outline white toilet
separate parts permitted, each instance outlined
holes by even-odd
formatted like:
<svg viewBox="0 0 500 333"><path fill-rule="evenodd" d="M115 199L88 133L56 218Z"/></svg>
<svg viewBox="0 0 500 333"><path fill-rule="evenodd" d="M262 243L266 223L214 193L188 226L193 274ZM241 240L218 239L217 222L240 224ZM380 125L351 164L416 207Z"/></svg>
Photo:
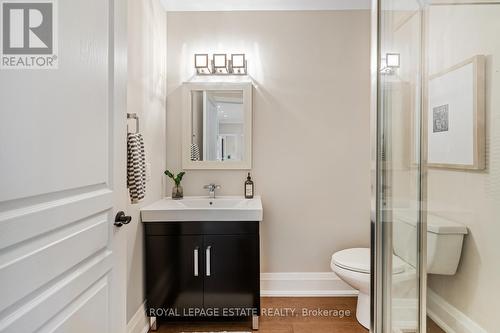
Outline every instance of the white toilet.
<svg viewBox="0 0 500 333"><path fill-rule="evenodd" d="M467 234L467 228L461 224L433 215L429 214L427 220L427 270L428 274L452 275L456 272L460 258L464 234ZM370 321L370 248L352 248L333 253L331 261L331 268L343 281L359 291L356 316L360 324L369 329ZM397 213L394 218L393 232L394 234L393 275L400 277L394 281L405 281L404 275L415 277L416 249L416 218L404 213ZM412 288L412 284L407 284L408 288Z"/></svg>

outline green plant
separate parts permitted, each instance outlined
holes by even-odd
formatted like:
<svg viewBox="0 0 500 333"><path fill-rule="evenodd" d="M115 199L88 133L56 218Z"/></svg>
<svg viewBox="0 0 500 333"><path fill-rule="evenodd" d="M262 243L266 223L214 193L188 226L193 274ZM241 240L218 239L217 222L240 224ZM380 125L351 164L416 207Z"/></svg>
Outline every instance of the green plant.
<svg viewBox="0 0 500 333"><path fill-rule="evenodd" d="M164 173L170 178L174 181L176 186L179 186L185 174L183 171L179 173L175 176L173 173L168 170L167 169Z"/></svg>

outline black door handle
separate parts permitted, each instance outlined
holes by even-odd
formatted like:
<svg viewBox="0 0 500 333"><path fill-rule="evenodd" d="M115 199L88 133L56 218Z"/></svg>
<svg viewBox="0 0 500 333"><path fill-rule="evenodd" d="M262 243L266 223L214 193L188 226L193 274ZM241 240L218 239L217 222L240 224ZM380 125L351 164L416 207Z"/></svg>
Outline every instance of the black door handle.
<svg viewBox="0 0 500 333"><path fill-rule="evenodd" d="M129 224L131 222L132 218L131 216L126 216L124 212L123 211L119 211L116 215L114 225L118 227L120 227L125 224Z"/></svg>

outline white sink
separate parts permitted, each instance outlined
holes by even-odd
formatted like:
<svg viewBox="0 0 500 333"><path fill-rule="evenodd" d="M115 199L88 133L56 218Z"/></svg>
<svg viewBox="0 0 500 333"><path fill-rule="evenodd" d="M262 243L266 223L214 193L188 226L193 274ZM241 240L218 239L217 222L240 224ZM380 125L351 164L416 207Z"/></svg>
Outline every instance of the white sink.
<svg viewBox="0 0 500 333"><path fill-rule="evenodd" d="M252 199L245 199L244 197L232 196L219 196L214 199L206 197L188 196L178 200L173 200L170 198L163 199L141 209L141 217L143 222L164 222L187 221L262 221L263 215L262 205L260 196L256 196Z"/></svg>

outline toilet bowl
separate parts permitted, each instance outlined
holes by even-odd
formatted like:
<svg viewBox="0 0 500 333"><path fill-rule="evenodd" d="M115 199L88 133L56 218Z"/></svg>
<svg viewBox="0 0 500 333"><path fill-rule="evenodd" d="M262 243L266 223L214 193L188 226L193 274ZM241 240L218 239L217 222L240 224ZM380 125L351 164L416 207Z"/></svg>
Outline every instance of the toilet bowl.
<svg viewBox="0 0 500 333"><path fill-rule="evenodd" d="M467 228L463 225L428 213L427 220L427 273L445 275L451 275L455 274L460 259L464 235L467 234ZM331 268L341 279L353 288L359 290L356 317L360 324L369 329L370 323L370 268L371 254L369 248L351 248L334 253L331 259ZM416 278L416 253L417 225L415 217L407 213L398 212L394 215L393 236L393 243L394 253L392 259L393 287L399 286L398 293L403 296L415 288L411 280Z"/></svg>
<svg viewBox="0 0 500 333"><path fill-rule="evenodd" d="M332 270L345 282L353 288L359 291L356 313L356 317L359 323L369 330L370 322L370 248L352 248L337 252L332 255L331 264ZM402 274L405 270L406 263L396 256L393 256L393 274Z"/></svg>

